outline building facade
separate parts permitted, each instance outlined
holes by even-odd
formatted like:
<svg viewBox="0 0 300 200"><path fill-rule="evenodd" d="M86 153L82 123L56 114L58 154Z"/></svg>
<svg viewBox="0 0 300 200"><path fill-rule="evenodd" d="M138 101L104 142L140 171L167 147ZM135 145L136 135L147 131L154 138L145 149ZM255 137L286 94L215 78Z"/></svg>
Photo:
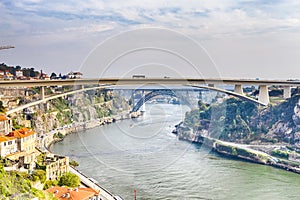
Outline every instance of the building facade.
<svg viewBox="0 0 300 200"><path fill-rule="evenodd" d="M12 123L10 119L11 118L9 118L4 115L0 115L0 134L1 134L5 135L12 131Z"/></svg>
<svg viewBox="0 0 300 200"><path fill-rule="evenodd" d="M18 148L17 150L17 142L16 138L12 137L8 137L4 135L1 135L0 138L0 157L3 158L10 154L12 154L16 152L17 152Z"/></svg>
<svg viewBox="0 0 300 200"><path fill-rule="evenodd" d="M66 173L69 172L69 158L64 156L55 155L55 154L48 153L42 163L39 163L40 167L46 170L46 179L49 180L54 180Z"/></svg>
<svg viewBox="0 0 300 200"><path fill-rule="evenodd" d="M24 152L31 153L35 151L35 147L36 135L34 131L30 129L26 128L23 128L16 130L9 133L8 136L13 137L17 139L18 150L21 152Z"/></svg>

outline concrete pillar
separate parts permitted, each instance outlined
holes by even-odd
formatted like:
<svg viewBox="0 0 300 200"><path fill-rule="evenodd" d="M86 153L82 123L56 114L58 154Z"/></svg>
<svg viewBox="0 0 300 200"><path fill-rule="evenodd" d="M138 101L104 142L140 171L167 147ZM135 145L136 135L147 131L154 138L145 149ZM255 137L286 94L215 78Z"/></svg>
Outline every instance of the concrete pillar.
<svg viewBox="0 0 300 200"><path fill-rule="evenodd" d="M259 101L265 104L266 105L268 105L270 102L269 98L269 94L267 85L260 85L259 88L259 94L258 101Z"/></svg>
<svg viewBox="0 0 300 200"><path fill-rule="evenodd" d="M284 86L283 89L283 95L284 99L290 98L291 96L291 87L289 86Z"/></svg>
<svg viewBox="0 0 300 200"><path fill-rule="evenodd" d="M135 98L134 100L135 96L134 93L135 95L135 90L132 90L131 98L132 100L132 108L134 108L135 104Z"/></svg>
<svg viewBox="0 0 300 200"><path fill-rule="evenodd" d="M45 89L44 88L46 87L42 86L40 88L40 99L43 100L45 99Z"/></svg>
<svg viewBox="0 0 300 200"><path fill-rule="evenodd" d="M199 93L198 100L202 100L202 91L200 89Z"/></svg>
<svg viewBox="0 0 300 200"><path fill-rule="evenodd" d="M142 94L143 104L141 110L141 111L145 111L145 92L146 91L142 90Z"/></svg>
<svg viewBox="0 0 300 200"><path fill-rule="evenodd" d="M235 93L242 94L243 96L243 89L241 84L236 84L234 90Z"/></svg>

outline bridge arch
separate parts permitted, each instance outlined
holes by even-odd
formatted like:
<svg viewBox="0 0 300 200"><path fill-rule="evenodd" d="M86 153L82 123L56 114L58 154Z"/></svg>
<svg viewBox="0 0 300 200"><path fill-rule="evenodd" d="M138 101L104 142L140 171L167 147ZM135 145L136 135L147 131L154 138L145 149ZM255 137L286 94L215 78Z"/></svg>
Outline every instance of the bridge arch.
<svg viewBox="0 0 300 200"><path fill-rule="evenodd" d="M180 99L181 101L190 106L191 106L190 102L183 96L170 89L165 89L163 90L154 90L151 92L145 95L138 101L134 107L133 106L132 112L134 112L138 111L143 104L151 99L156 96L160 95L164 95L176 97ZM238 98L244 100L251 102L257 105L267 106L266 105L266 104L255 99L241 94L223 89L214 87L207 86L191 85L186 85L184 86L189 86L192 88L196 88L200 89L207 90L215 91L227 94Z"/></svg>
<svg viewBox="0 0 300 200"><path fill-rule="evenodd" d="M156 96L163 95L168 96L175 97L179 98L182 102L188 105L190 105L190 102L185 98L181 95L177 93L173 90L169 89L163 89L158 90L154 90L148 93L141 98L134 106L132 110L132 112L135 112L139 110L142 106L145 103L151 99Z"/></svg>

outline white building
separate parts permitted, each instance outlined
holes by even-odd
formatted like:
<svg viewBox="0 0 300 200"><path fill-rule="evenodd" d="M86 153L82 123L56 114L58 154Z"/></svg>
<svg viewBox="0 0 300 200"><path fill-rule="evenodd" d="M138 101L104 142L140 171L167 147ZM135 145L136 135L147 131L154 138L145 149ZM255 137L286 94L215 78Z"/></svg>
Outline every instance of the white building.
<svg viewBox="0 0 300 200"><path fill-rule="evenodd" d="M83 74L80 72L72 72L71 70L71 72L67 74L67 78L72 79L76 79L81 78Z"/></svg>
<svg viewBox="0 0 300 200"><path fill-rule="evenodd" d="M4 115L0 115L0 134L6 135L7 134L11 131L12 131L12 123L10 119Z"/></svg>
<svg viewBox="0 0 300 200"><path fill-rule="evenodd" d="M9 137L2 135L0 137L0 154L1 158L2 158L10 154L12 154L16 152L17 152L17 139L13 137Z"/></svg>
<svg viewBox="0 0 300 200"><path fill-rule="evenodd" d="M22 77L23 75L23 71L21 70L17 70L15 71L16 77Z"/></svg>

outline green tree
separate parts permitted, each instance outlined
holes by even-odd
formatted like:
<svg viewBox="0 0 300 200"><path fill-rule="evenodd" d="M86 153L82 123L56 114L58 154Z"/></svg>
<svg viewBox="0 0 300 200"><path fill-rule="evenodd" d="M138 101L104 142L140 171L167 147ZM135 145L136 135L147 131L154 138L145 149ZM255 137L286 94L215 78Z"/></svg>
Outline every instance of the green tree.
<svg viewBox="0 0 300 200"><path fill-rule="evenodd" d="M21 70L21 66L18 65L16 66L15 67L16 70Z"/></svg>
<svg viewBox="0 0 300 200"><path fill-rule="evenodd" d="M78 176L69 172L65 174L59 178L59 180L58 185L61 186L76 187L80 185L80 180Z"/></svg>
<svg viewBox="0 0 300 200"><path fill-rule="evenodd" d="M35 73L34 68L30 68L30 72L29 73L30 77L35 77Z"/></svg>
<svg viewBox="0 0 300 200"><path fill-rule="evenodd" d="M51 77L50 75L50 79L56 79L57 77L56 73L52 72Z"/></svg>
<svg viewBox="0 0 300 200"><path fill-rule="evenodd" d="M4 102L0 101L0 113L5 113L5 109L3 105L3 103Z"/></svg>
<svg viewBox="0 0 300 200"><path fill-rule="evenodd" d="M37 178L42 182L40 183L44 183L46 180L46 172L43 170L37 169L39 170L35 170L33 173L33 177L39 177ZM35 180L36 178L33 179Z"/></svg>
<svg viewBox="0 0 300 200"><path fill-rule="evenodd" d="M52 186L57 186L58 185L58 181L56 180L47 180L44 184L44 185L43 189L46 190Z"/></svg>
<svg viewBox="0 0 300 200"><path fill-rule="evenodd" d="M73 166L74 167L78 167L79 165L79 163L77 161L73 160L72 159L69 163L69 165Z"/></svg>

